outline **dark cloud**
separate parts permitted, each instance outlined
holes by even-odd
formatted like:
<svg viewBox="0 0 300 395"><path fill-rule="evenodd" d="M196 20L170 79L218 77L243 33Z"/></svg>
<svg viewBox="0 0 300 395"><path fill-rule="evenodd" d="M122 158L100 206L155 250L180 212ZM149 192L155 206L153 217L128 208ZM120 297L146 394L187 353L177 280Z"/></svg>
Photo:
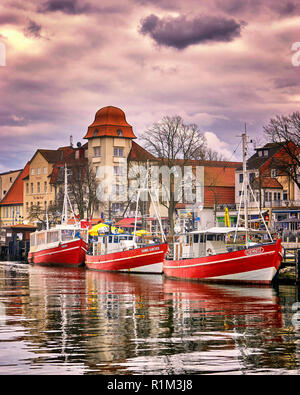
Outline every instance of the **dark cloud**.
<svg viewBox="0 0 300 395"><path fill-rule="evenodd" d="M8 13L4 13L0 14L0 25L11 24L18 24L21 22L21 18L17 15L13 13L7 12Z"/></svg>
<svg viewBox="0 0 300 395"><path fill-rule="evenodd" d="M41 38L41 34L42 26L31 20L30 19L25 29L24 30L24 35L28 37L39 38Z"/></svg>
<svg viewBox="0 0 300 395"><path fill-rule="evenodd" d="M191 45L215 41L220 42L228 42L241 35L241 31L242 23L237 22L233 19L229 19L221 17L211 16L206 16L202 15L191 20L187 19L185 16L160 18L153 14L141 20L141 25L138 32L145 35L148 33L157 44L176 48L177 49L183 49Z"/></svg>
<svg viewBox="0 0 300 395"><path fill-rule="evenodd" d="M60 11L67 14L81 14L90 11L90 5L86 3L82 4L83 3L77 0L47 0L39 7L39 11L42 12L51 12Z"/></svg>

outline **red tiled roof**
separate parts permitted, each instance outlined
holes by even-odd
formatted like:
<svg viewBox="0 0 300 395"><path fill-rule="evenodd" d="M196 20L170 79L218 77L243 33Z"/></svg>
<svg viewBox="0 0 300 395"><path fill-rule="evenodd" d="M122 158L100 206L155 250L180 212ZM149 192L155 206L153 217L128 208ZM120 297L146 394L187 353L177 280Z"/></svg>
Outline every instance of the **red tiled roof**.
<svg viewBox="0 0 300 395"><path fill-rule="evenodd" d="M235 189L232 187L217 187L214 186L210 187L204 187L204 207L214 207L215 204L234 204L235 202Z"/></svg>
<svg viewBox="0 0 300 395"><path fill-rule="evenodd" d="M276 178L268 177L262 177L260 181L260 183L258 178L255 178L252 183L254 189L255 187L255 189L259 188L259 184L261 189L262 188L266 188L279 189L283 189L283 187Z"/></svg>
<svg viewBox="0 0 300 395"><path fill-rule="evenodd" d="M155 160L157 160L158 159L138 144L136 142L132 141L132 147L128 156L128 160L135 161Z"/></svg>
<svg viewBox="0 0 300 395"><path fill-rule="evenodd" d="M97 111L94 121L88 128L88 130L84 138L89 139L89 138L106 136L132 138L136 138L132 130L132 126L128 124L126 120L125 113L120 109L116 107L112 106L104 107ZM122 137L117 133L120 129L122 133Z"/></svg>
<svg viewBox="0 0 300 395"><path fill-rule="evenodd" d="M30 162L28 162L22 171L15 180L11 187L5 196L0 203L2 205L4 205L23 204L23 178L27 177L29 173L29 166Z"/></svg>
<svg viewBox="0 0 300 395"><path fill-rule="evenodd" d="M219 167L204 166L204 182L205 186L214 186L214 187L218 186L235 187L235 172L236 168L234 167L228 167L225 165Z"/></svg>

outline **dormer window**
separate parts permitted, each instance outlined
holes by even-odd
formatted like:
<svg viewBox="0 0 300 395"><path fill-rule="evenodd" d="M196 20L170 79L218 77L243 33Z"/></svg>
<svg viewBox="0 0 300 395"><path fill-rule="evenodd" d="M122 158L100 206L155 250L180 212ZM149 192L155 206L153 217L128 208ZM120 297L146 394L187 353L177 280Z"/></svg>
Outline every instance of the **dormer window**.
<svg viewBox="0 0 300 395"><path fill-rule="evenodd" d="M261 157L267 157L268 155L268 150L266 149L261 149L257 151L258 156Z"/></svg>
<svg viewBox="0 0 300 395"><path fill-rule="evenodd" d="M122 137L123 135L123 133L121 129L117 129L117 133L119 137Z"/></svg>
<svg viewBox="0 0 300 395"><path fill-rule="evenodd" d="M97 137L98 133L98 129L95 129L93 135L93 137Z"/></svg>

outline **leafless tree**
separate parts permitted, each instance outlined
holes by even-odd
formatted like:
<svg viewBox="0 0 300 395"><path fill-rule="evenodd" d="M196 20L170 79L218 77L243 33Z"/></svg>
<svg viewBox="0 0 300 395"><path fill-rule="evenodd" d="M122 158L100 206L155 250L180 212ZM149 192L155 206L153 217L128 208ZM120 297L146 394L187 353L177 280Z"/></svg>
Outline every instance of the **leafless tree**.
<svg viewBox="0 0 300 395"><path fill-rule="evenodd" d="M77 161L73 163L67 163L68 173L68 191L71 203L75 212L82 219L86 217L93 217L94 210L98 202L96 194L97 185L96 180L96 174L94 169L90 163L86 160L82 161ZM64 173L64 167L60 165L59 174L56 181L56 185L63 193ZM59 199L58 194L57 195L57 199Z"/></svg>
<svg viewBox="0 0 300 395"><path fill-rule="evenodd" d="M183 119L177 115L172 117L166 116L160 121L156 123L145 132L142 138L144 147L152 154L159 159L160 164L166 166L171 170L180 163L180 166L183 168L189 159L193 159L197 152L205 150L206 140L196 124L185 124ZM168 202L160 202L167 207L170 226L170 234L174 235L174 216L176 204L179 202L178 197L180 195L176 189L176 174L172 171L170 171L170 180L169 185L163 185L168 191Z"/></svg>
<svg viewBox="0 0 300 395"><path fill-rule="evenodd" d="M279 145L282 149L282 154L274 159L272 165L278 169L281 173L290 177L300 189L299 167L300 169L300 112L295 112L288 116L278 115L270 120L270 121L264 128L264 132L268 139L270 141Z"/></svg>

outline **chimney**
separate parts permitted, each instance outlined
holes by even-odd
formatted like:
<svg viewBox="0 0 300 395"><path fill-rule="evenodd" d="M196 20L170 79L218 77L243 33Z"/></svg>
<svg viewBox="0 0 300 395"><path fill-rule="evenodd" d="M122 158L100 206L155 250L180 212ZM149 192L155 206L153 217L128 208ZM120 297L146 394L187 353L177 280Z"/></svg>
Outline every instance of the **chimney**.
<svg viewBox="0 0 300 395"><path fill-rule="evenodd" d="M70 147L73 147L73 137L74 136L70 135Z"/></svg>

